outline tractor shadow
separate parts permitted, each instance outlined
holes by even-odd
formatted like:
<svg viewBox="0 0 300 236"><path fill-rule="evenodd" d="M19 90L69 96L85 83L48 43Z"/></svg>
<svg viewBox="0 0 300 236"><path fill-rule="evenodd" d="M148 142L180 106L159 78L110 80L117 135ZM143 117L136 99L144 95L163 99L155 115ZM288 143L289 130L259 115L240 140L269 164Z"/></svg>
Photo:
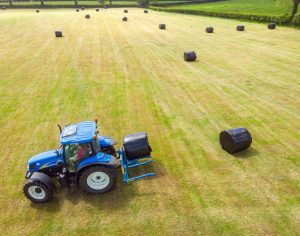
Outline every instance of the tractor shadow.
<svg viewBox="0 0 300 236"><path fill-rule="evenodd" d="M259 154L258 150L252 147L249 147L249 148L241 152L234 154L232 155L235 157L241 159L247 159L255 156Z"/></svg>
<svg viewBox="0 0 300 236"><path fill-rule="evenodd" d="M102 194L90 194L84 193L79 189L74 188L73 190L66 192L65 196L65 200L72 202L74 205L78 204L82 201L96 209L100 211L107 211L105 210L114 211L123 210L127 208L130 202L133 201L142 196L149 196L149 198L153 197L153 193L140 193L138 189L138 181L150 181L160 177L165 174L165 167L160 161L156 160L154 162L148 165L136 168L130 169L129 173L129 177L133 177L135 176L153 172L157 175L153 177L147 177L140 180L130 182L126 184L122 182L122 175L120 167L117 170L117 182L115 188L109 192Z"/></svg>
<svg viewBox="0 0 300 236"><path fill-rule="evenodd" d="M135 176L153 172L157 175L153 177L147 177L136 181L130 182L126 184L122 182L122 175L120 167L117 170L117 182L115 188L109 192L102 194L89 194L82 191L79 187L75 187L62 189L58 186L53 197L51 201L43 204L36 204L32 203L30 206L41 211L46 211L52 213L60 211L63 206L66 202L70 202L74 206L83 202L100 211L115 211L122 210L128 208L128 204L138 198L142 196L149 196L149 200L152 196L153 198L153 193L139 193L137 181L150 181L158 178L165 175L165 166L158 160L154 160L154 162L148 165L136 168L130 169L129 177L133 177Z"/></svg>
<svg viewBox="0 0 300 236"><path fill-rule="evenodd" d="M40 211L44 211L49 213L51 213L49 214L59 212L62 207L63 203L63 199L62 199L55 194L54 196L49 202L40 204L34 203L31 202L31 206L29 207L36 209Z"/></svg>

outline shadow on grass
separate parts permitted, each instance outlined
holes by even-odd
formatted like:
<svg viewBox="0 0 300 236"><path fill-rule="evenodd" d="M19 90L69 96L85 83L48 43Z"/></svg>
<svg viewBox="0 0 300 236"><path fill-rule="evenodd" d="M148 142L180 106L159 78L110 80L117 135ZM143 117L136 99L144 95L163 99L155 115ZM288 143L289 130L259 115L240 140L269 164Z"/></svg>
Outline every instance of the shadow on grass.
<svg viewBox="0 0 300 236"><path fill-rule="evenodd" d="M59 186L50 202L42 204L37 204L31 203L32 207L42 211L52 212L53 213L59 211L65 203L67 201L72 203L72 205L76 205L84 202L92 206L93 209L102 210L116 211L122 209L124 209L128 207L129 202L134 201L138 197L148 195L152 197L153 193L141 194L138 191L136 181L130 182L125 185L122 181L122 176L121 171L119 168L117 171L118 174L116 187L109 192L101 194L92 194L84 193L79 187L75 187L63 189L62 190ZM156 173L156 177L147 177L143 179L137 181L145 181L150 180L154 178L158 178L164 175L165 171L164 165L160 161L156 160L153 163L147 166L143 166L138 168L130 169L129 177L133 177L134 176L152 172Z"/></svg>
<svg viewBox="0 0 300 236"><path fill-rule="evenodd" d="M251 147L249 147L249 148L241 152L234 154L232 155L235 157L241 159L246 159L252 157L253 157L259 154L259 153L255 148Z"/></svg>

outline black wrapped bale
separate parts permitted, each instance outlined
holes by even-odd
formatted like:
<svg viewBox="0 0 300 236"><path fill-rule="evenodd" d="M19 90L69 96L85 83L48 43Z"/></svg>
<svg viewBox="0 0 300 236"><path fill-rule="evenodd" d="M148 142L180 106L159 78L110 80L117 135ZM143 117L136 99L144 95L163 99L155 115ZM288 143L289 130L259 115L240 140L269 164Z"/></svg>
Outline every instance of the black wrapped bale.
<svg viewBox="0 0 300 236"><path fill-rule="evenodd" d="M109 8L105 5L104 8L105 9Z"/></svg>
<svg viewBox="0 0 300 236"><path fill-rule="evenodd" d="M99 12L99 8L94 9L97 11L95 12Z"/></svg>
<svg viewBox="0 0 300 236"><path fill-rule="evenodd" d="M166 29L166 24L159 24L159 29L164 30Z"/></svg>
<svg viewBox="0 0 300 236"><path fill-rule="evenodd" d="M79 12L79 9L76 9L76 12Z"/></svg>
<svg viewBox="0 0 300 236"><path fill-rule="evenodd" d="M63 37L62 32L63 31L55 31L55 37Z"/></svg>
<svg viewBox="0 0 300 236"><path fill-rule="evenodd" d="M123 17L122 20L123 21L127 21L127 17Z"/></svg>
<svg viewBox="0 0 300 236"><path fill-rule="evenodd" d="M144 10L144 13L148 13L148 10Z"/></svg>
<svg viewBox="0 0 300 236"><path fill-rule="evenodd" d="M85 7L81 7L81 10L85 10Z"/></svg>
<svg viewBox="0 0 300 236"><path fill-rule="evenodd" d="M184 52L184 60L187 61L195 61L197 57L195 52L193 51L186 51L188 52Z"/></svg>
<svg viewBox="0 0 300 236"><path fill-rule="evenodd" d="M234 128L232 129L226 130L221 132L219 138L221 146L224 150L231 154L233 154L241 151L246 149L250 146L252 142L252 138L250 133L249 133L247 129L243 128Z"/></svg>
<svg viewBox="0 0 300 236"><path fill-rule="evenodd" d="M90 15L88 14L86 15L85 16L86 19L90 19Z"/></svg>
<svg viewBox="0 0 300 236"><path fill-rule="evenodd" d="M6 7L4 6L3 5L2 10L6 10Z"/></svg>
<svg viewBox="0 0 300 236"><path fill-rule="evenodd" d="M36 9L36 13L39 13L41 11L37 10Z"/></svg>
<svg viewBox="0 0 300 236"><path fill-rule="evenodd" d="M244 25L238 25L236 29L238 31L244 31L245 28Z"/></svg>
<svg viewBox="0 0 300 236"><path fill-rule="evenodd" d="M206 33L213 33L214 29L213 27L207 27L206 29Z"/></svg>
<svg viewBox="0 0 300 236"><path fill-rule="evenodd" d="M126 9L125 8L124 13L128 13L128 10Z"/></svg>
<svg viewBox="0 0 300 236"><path fill-rule="evenodd" d="M124 137L123 144L127 159L130 160L131 160L147 156L150 156L151 152L152 151L147 137L147 133L143 132L139 132L139 133L130 134Z"/></svg>
<svg viewBox="0 0 300 236"><path fill-rule="evenodd" d="M276 23L269 23L268 25L268 29L275 29L276 27Z"/></svg>

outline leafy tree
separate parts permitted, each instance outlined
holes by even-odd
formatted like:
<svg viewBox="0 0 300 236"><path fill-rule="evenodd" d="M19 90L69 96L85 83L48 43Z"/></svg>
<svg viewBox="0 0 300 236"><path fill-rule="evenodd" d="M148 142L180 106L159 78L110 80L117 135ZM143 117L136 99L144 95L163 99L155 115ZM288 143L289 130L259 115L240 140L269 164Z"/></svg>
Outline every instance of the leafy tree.
<svg viewBox="0 0 300 236"><path fill-rule="evenodd" d="M293 17L296 13L298 8L298 6L300 2L300 0L293 0L293 4L292 15Z"/></svg>
<svg viewBox="0 0 300 236"><path fill-rule="evenodd" d="M136 0L139 6L142 7L148 7L149 5L149 0Z"/></svg>
<svg viewBox="0 0 300 236"><path fill-rule="evenodd" d="M76 6L78 5L78 1L76 0L74 0L75 7Z"/></svg>
<svg viewBox="0 0 300 236"><path fill-rule="evenodd" d="M40 0L42 7L44 4L44 0Z"/></svg>
<svg viewBox="0 0 300 236"><path fill-rule="evenodd" d="M98 0L99 4L103 7L105 4L105 0Z"/></svg>

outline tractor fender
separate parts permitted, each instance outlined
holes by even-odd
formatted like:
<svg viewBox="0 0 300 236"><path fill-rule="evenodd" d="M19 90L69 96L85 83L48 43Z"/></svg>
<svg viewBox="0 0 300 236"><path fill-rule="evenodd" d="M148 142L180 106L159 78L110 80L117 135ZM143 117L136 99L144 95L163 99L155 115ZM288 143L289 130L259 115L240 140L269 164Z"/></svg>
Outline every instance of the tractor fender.
<svg viewBox="0 0 300 236"><path fill-rule="evenodd" d="M110 161L108 162L99 161L95 160L82 165L79 165L77 169L77 173L78 172L83 169L89 166L98 165L107 166L116 167L117 165L117 159L113 156L110 155Z"/></svg>
<svg viewBox="0 0 300 236"><path fill-rule="evenodd" d="M103 148L111 145L113 146L117 144L117 142L113 139L107 136L98 136L98 138L100 146L101 147Z"/></svg>
<svg viewBox="0 0 300 236"><path fill-rule="evenodd" d="M55 187L50 177L47 175L43 173L39 172L34 172L29 179L37 180L38 181L44 184L50 189L53 191L55 188Z"/></svg>
<svg viewBox="0 0 300 236"><path fill-rule="evenodd" d="M82 171L87 168L94 166L104 166L111 167L114 171L113 170L115 177L117 177L117 173L116 169L117 165L117 159L113 156L111 156L111 160L108 162L102 162L96 161L90 162L86 164L81 166L77 169L76 176L76 183L78 183L79 178Z"/></svg>

